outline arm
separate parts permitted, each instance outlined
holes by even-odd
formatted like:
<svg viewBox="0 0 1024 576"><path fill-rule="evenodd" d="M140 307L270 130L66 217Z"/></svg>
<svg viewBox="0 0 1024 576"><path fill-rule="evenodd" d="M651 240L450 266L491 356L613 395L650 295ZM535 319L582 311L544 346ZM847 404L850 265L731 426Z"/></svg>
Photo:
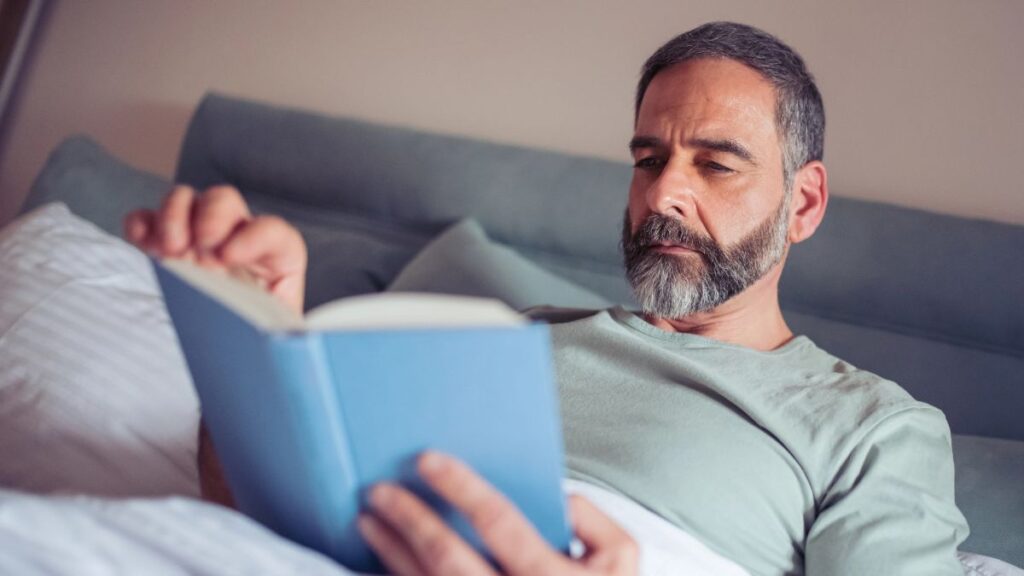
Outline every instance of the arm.
<svg viewBox="0 0 1024 576"><path fill-rule="evenodd" d="M966 521L954 503L953 463L948 426L940 411L927 407L915 408L888 417L876 425L851 453L820 504L820 510L806 538L805 569L808 576L825 575L834 576L868 574L911 575L963 575L963 570L956 557L956 548L968 535Z"/></svg>
<svg viewBox="0 0 1024 576"><path fill-rule="evenodd" d="M201 498L207 501L219 504L232 509L236 508L234 499L223 473L222 466L214 448L210 434L204 423L201 419L199 428L198 443L198 455L197 459Z"/></svg>

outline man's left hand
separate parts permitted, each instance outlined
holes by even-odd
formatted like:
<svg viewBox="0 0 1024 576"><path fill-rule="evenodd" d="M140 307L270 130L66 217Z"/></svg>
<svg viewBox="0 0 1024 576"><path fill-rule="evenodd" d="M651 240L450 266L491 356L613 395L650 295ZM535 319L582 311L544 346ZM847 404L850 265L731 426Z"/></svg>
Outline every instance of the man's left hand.
<svg viewBox="0 0 1024 576"><path fill-rule="evenodd" d="M563 575L568 576L634 576L638 569L638 548L629 535L586 500L577 496L570 497L570 513L575 533L586 547L586 553L577 560L570 559L549 546L514 505L460 461L438 453L428 452L419 458L417 470L430 487L462 513L469 521L505 574L509 576ZM412 493L396 485L384 483L372 488L369 499L373 514L361 514L358 523L360 532L394 576L498 576L491 565L460 537L430 508Z"/></svg>

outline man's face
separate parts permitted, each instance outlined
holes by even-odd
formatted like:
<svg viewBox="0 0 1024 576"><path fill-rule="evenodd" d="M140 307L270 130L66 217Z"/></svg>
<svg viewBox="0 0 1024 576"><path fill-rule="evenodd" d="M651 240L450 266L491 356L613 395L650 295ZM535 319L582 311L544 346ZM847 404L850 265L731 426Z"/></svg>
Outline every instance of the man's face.
<svg viewBox="0 0 1024 576"><path fill-rule="evenodd" d="M765 275L785 254L789 215L789 196L783 183L782 150L775 124L775 89L755 71L735 61L723 59L699 59L674 66L659 73L649 85L640 108L631 147L635 165L623 229L623 246L627 274L644 313L674 319L715 308Z"/></svg>

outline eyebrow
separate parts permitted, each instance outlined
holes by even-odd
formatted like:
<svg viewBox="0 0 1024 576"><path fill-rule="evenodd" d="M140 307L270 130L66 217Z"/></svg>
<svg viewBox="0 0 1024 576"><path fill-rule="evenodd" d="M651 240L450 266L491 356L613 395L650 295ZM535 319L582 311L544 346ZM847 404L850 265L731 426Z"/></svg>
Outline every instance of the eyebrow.
<svg viewBox="0 0 1024 576"><path fill-rule="evenodd" d="M634 136L629 143L629 148L632 153L638 149L651 148L659 148L664 146L661 140L655 137L645 136Z"/></svg>
<svg viewBox="0 0 1024 576"><path fill-rule="evenodd" d="M749 163L756 165L757 163L752 153L740 143L732 139L719 139L697 138L686 142L689 146L721 152L731 154ZM634 152L639 149L650 148L664 148L666 144L658 138L651 136L636 136L630 140L629 147L630 151Z"/></svg>

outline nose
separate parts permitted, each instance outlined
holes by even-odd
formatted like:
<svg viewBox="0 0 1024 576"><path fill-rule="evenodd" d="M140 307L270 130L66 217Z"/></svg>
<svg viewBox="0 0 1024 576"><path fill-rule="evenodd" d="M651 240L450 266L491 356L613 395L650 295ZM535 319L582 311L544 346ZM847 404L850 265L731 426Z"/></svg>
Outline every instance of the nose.
<svg viewBox="0 0 1024 576"><path fill-rule="evenodd" d="M695 193L694 189L695 175L689 173L685 167L669 161L647 189L646 200L648 207L652 212L671 217L687 220L696 216L696 208L694 202Z"/></svg>

